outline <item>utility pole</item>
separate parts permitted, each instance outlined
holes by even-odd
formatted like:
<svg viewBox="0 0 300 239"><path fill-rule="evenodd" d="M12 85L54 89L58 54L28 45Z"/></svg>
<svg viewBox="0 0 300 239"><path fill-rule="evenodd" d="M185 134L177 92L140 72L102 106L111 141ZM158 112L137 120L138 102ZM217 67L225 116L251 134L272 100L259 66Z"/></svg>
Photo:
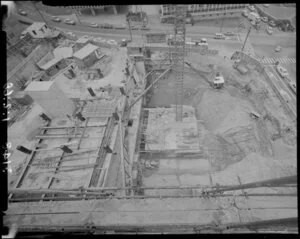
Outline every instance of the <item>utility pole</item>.
<svg viewBox="0 0 300 239"><path fill-rule="evenodd" d="M223 17L220 30L220 33L222 33L223 25L224 20L226 13L226 3L225 5L225 15Z"/></svg>
<svg viewBox="0 0 300 239"><path fill-rule="evenodd" d="M47 23L44 17L41 13L33 2L32 3L32 4L37 11L40 15L45 23L47 24Z"/></svg>
<svg viewBox="0 0 300 239"><path fill-rule="evenodd" d="M243 46L241 51L243 52L245 45L251 30L251 25L246 36Z"/></svg>
<svg viewBox="0 0 300 239"><path fill-rule="evenodd" d="M130 36L131 43L132 42L132 38L131 27L130 20L130 16L126 17L126 20L128 24Z"/></svg>
<svg viewBox="0 0 300 239"><path fill-rule="evenodd" d="M176 92L175 96L176 110L176 121L182 121L183 103L183 90L184 72L184 68L185 46L185 35L186 33L185 24L187 9L187 5L176 5L175 9L174 30L174 40L171 55L172 59L174 63L171 69L175 72Z"/></svg>
<svg viewBox="0 0 300 239"><path fill-rule="evenodd" d="M75 10L74 12L79 23L82 24L80 20L76 9Z"/></svg>

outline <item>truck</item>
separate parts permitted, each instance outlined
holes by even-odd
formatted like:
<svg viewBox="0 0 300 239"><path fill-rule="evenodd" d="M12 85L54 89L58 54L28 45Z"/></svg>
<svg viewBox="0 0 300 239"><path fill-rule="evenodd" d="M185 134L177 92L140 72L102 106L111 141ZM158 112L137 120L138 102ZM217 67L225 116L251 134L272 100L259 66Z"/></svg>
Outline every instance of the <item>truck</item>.
<svg viewBox="0 0 300 239"><path fill-rule="evenodd" d="M193 38L192 37L191 42L193 42L195 46L199 46L203 47L208 48L208 46L207 39L205 38Z"/></svg>
<svg viewBox="0 0 300 239"><path fill-rule="evenodd" d="M174 44L175 36L173 35L167 35L167 41L168 45L173 45ZM178 41L183 43L183 39L177 39L180 40Z"/></svg>
<svg viewBox="0 0 300 239"><path fill-rule="evenodd" d="M220 33L215 33L214 39L225 39L226 38L224 34Z"/></svg>
<svg viewBox="0 0 300 239"><path fill-rule="evenodd" d="M238 70L240 74L244 75L248 73L248 68L242 64L241 65L240 60L235 60L233 66L234 69Z"/></svg>
<svg viewBox="0 0 300 239"><path fill-rule="evenodd" d="M248 18L250 21L256 22L260 22L261 19L258 13L254 12L250 12L252 13L249 13Z"/></svg>
<svg viewBox="0 0 300 239"><path fill-rule="evenodd" d="M223 87L224 85L224 78L221 74L220 76L220 73L217 73L215 78L213 82L213 86L215 89L219 89Z"/></svg>

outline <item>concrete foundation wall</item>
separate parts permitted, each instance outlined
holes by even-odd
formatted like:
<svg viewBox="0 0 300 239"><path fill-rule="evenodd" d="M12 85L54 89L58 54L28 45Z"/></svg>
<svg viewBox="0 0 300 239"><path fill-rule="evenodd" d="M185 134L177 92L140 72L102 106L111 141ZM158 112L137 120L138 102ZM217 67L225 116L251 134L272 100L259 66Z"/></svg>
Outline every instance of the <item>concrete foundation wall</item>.
<svg viewBox="0 0 300 239"><path fill-rule="evenodd" d="M41 106L46 112L49 116L53 118L58 117L65 117L67 114L72 115L75 109L74 103L68 98L66 96L63 91L59 89L55 82L32 82L24 91L33 98L35 102ZM43 87L48 86L50 87Z"/></svg>

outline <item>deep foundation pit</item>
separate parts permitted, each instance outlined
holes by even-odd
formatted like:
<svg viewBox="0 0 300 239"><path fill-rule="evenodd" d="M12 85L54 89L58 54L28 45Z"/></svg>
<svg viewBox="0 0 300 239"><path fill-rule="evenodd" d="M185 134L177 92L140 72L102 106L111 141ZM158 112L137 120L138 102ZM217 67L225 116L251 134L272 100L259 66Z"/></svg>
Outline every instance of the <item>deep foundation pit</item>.
<svg viewBox="0 0 300 239"><path fill-rule="evenodd" d="M222 185L235 185L239 183L238 177L244 183L292 175L296 174L296 148L291 139L286 136L283 129L288 126L294 129L292 123L282 108L276 108L280 103L262 75L254 70L250 70L246 75L242 75L232 67L233 62L228 58L221 56L204 56L194 53L189 53L186 59L198 72L194 71L185 64L184 83L183 122L175 122L175 76L173 72L166 78L159 81L149 92L146 96L146 107L147 117L143 145L140 149L140 162L143 166L142 173L142 186L154 188L145 190L144 194L158 194L162 195L177 194L193 194L193 189L175 190L163 190L155 189L163 186L176 188L203 185L209 186ZM225 77L225 86L221 89L212 89L206 80L212 81L216 72L220 72ZM258 119L251 118L251 112L257 112L262 116Z"/></svg>

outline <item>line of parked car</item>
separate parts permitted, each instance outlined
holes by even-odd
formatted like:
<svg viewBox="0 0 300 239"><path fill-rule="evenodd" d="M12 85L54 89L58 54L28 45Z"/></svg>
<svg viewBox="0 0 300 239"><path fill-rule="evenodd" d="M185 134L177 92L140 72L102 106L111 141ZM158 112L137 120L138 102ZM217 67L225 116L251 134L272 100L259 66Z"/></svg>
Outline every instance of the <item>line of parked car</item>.
<svg viewBox="0 0 300 239"><path fill-rule="evenodd" d="M220 39L225 40L227 36L236 36L236 33L229 31L228 32L222 33L215 33L214 38L215 39Z"/></svg>
<svg viewBox="0 0 300 239"><path fill-rule="evenodd" d="M277 26L276 25L274 21L269 21L268 17L261 17L258 13L254 6L253 5L249 5L248 7L248 11L246 8L243 12L242 15L248 19L251 23L252 25L259 28L259 24L261 21L267 23L271 28L268 28L267 32L270 34L272 34L272 33L271 29L273 26L273 28Z"/></svg>
<svg viewBox="0 0 300 239"><path fill-rule="evenodd" d="M274 21L269 19L267 16L263 17L260 16L257 11L253 5L248 5L248 9L246 9L242 12L242 16L246 17L257 30L261 28L260 22L263 22L268 24L269 26L266 30L268 34L272 35L273 31L273 28L277 28L276 27L280 30L285 31L294 31L295 29L295 27L294 27L288 23L284 23L280 22L275 23ZM268 7L270 5L268 4L264 4L264 7ZM287 24L283 26L282 24Z"/></svg>
<svg viewBox="0 0 300 239"><path fill-rule="evenodd" d="M113 29L126 29L128 28L127 25L123 24L124 25L115 26L111 24L106 23L104 24L100 24L100 25L96 23L89 23L88 26L92 28L96 28ZM145 26L137 27L139 26L131 26L131 30L140 30L149 31L150 29L149 27ZM64 23L70 25L75 25L76 23L75 21L67 18L63 20ZM56 16L52 16L51 20L54 22L62 22L62 19ZM27 16L28 15L27 12L22 9L20 9L19 8L18 13L23 16Z"/></svg>
<svg viewBox="0 0 300 239"><path fill-rule="evenodd" d="M128 28L127 25L123 24L124 25L119 25L115 26L111 24L106 23L104 24L99 24L92 22L94 23L89 23L88 26L92 28L96 28L113 29L126 29ZM137 26L131 26L131 30L142 30L146 31L150 30L150 28L146 26L139 27ZM76 22L72 20L68 19L65 19L64 22L65 24L74 25L76 24ZM52 21L56 22L60 22L62 21L59 17L55 16L53 16L52 19Z"/></svg>
<svg viewBox="0 0 300 239"><path fill-rule="evenodd" d="M286 69L279 64L279 62L276 62L276 67L275 67L277 72L283 79L287 80L288 84L288 85L292 90L296 95L296 82L295 82L290 79L289 80L289 75L287 69Z"/></svg>

